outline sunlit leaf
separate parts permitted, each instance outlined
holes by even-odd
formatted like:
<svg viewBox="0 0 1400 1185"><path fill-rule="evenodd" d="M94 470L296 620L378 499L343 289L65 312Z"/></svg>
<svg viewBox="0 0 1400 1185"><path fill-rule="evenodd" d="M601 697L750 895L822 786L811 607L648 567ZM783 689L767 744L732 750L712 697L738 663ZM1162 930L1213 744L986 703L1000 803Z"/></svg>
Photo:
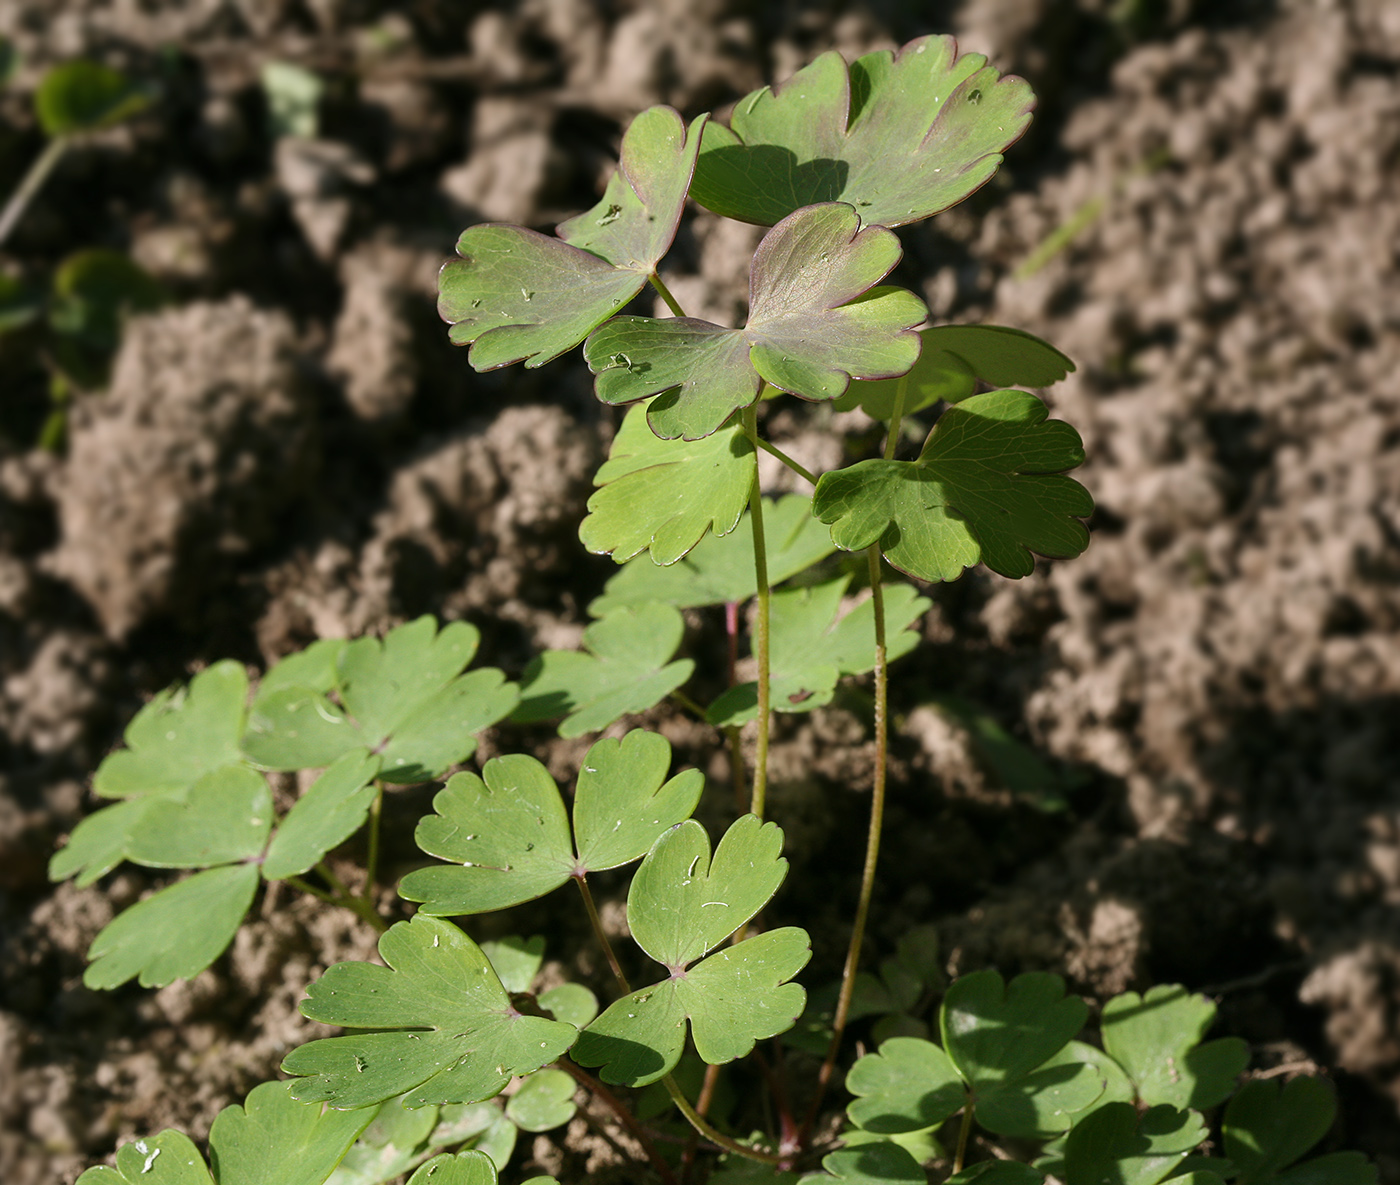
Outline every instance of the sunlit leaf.
<svg viewBox="0 0 1400 1185"><path fill-rule="evenodd" d="M377 792L372 780L380 768L380 758L363 750L352 750L331 765L295 803L282 821L268 848L262 867L263 877L272 880L304 873L320 861L324 855L354 834L365 821Z"/></svg>
<svg viewBox="0 0 1400 1185"><path fill-rule="evenodd" d="M847 1074L846 1087L856 1097L847 1109L852 1122L869 1131L884 1134L918 1131L939 1124L959 1110L967 1100L967 1091L960 1075L942 1049L931 1042L912 1038L894 1038L881 1043L878 1052L861 1057Z"/></svg>
<svg viewBox="0 0 1400 1185"><path fill-rule="evenodd" d="M212 1167L220 1185L322 1185L349 1148L374 1117L373 1110L340 1111L298 1102L291 1097L288 1083L270 1081L252 1089L243 1104L226 1107L214 1120L209 1137Z"/></svg>
<svg viewBox="0 0 1400 1185"><path fill-rule="evenodd" d="M939 1017L944 1048L962 1075L977 1091L1020 1078L1053 1057L1074 1037L1087 1018L1087 1007L1079 997L1065 997L1063 981L1057 975L1041 972L1024 973L1006 984L998 972L985 969L956 979L946 992Z"/></svg>
<svg viewBox="0 0 1400 1185"><path fill-rule="evenodd" d="M136 863L159 868L198 868L254 859L262 853L273 822L271 793L263 776L245 766L227 766L199 778L179 801L164 799L152 802L127 846L127 856Z"/></svg>

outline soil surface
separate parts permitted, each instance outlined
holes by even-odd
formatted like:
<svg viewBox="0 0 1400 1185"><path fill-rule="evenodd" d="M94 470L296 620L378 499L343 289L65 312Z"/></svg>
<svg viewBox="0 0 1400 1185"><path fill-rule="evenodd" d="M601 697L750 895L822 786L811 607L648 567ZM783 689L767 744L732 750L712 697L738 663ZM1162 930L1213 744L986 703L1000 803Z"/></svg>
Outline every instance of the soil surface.
<svg viewBox="0 0 1400 1185"><path fill-rule="evenodd" d="M895 779L870 955L885 956L911 924L937 924L949 971L1055 969L1090 1000L1164 981L1209 992L1265 1070L1314 1066L1337 1082L1343 1106L1330 1146L1361 1148L1400 1183L1400 201L1400 7L1391 0L976 0L904 3L532 0L500 6L436 0L6 0L0 24L24 63L0 99L0 192L8 193L42 145L28 96L48 64L96 56L160 84L151 112L71 152L6 246L6 265L38 277L76 245L125 249L170 290L170 307L129 323L106 390L77 396L63 453L32 447L48 409L47 377L24 336L0 339L0 1177L9 1185L70 1181L127 1137L179 1125L196 1137L315 1029L295 1009L306 985L331 961L372 956L374 935L348 914L270 891L213 969L160 991L84 989L84 950L102 925L160 879L128 865L89 889L47 883L47 856L94 802L87 779L146 697L214 660L232 656L257 669L315 638L378 631L426 611L482 627L485 659L517 675L538 648L574 644L611 563L583 553L575 531L616 417L595 403L580 360L475 376L434 315L434 274L465 225L487 219L544 227L594 202L626 119L653 103L714 110L833 46L851 55L941 30L1031 81L1042 99L1036 123L992 184L958 208L908 231L897 279L923 293L936 321L1012 324L1049 338L1079 369L1045 396L1085 437L1096 512L1088 553L1015 583L980 572L932 590L924 646L897 669ZM772 814L787 829L795 869L778 907L818 935L808 984L832 978L844 946L871 775L859 688L828 709L781 723ZM672 289L691 314L726 321L742 314L755 231L692 210L667 265ZM975 745L967 713L995 721L1042 760L1068 808L1054 813L1006 789ZM831 466L870 437L858 414L826 418L789 400L772 405L769 424L808 465ZM314 138L274 138L259 73L270 60L300 63L326 79ZM660 708L646 719L715 779L713 816L723 816L726 768L709 730ZM479 756L525 749L569 777L583 746L515 728L489 734ZM390 799L387 884L413 861L412 824L429 797L422 787ZM552 1171L602 1171L607 1152L562 1135L516 1154ZM577 935L550 948L578 974ZM721 636L697 617L697 655ZM503 925L559 924L527 911ZM625 878L604 913L617 920Z"/></svg>

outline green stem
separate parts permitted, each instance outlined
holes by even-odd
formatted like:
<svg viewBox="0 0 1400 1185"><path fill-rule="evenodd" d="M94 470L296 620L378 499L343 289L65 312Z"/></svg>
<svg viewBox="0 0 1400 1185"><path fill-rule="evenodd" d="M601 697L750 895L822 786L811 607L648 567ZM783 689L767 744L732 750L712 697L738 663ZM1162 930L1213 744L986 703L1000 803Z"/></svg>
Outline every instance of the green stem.
<svg viewBox="0 0 1400 1185"><path fill-rule="evenodd" d="M954 1175L962 1171L971 1130L974 1108L970 1099L964 1108L960 1128L953 1169Z"/></svg>
<svg viewBox="0 0 1400 1185"><path fill-rule="evenodd" d="M582 896L594 934L602 949L618 984L624 994L629 994L632 990L613 949L602 927L601 920L585 876L577 875L574 879Z"/></svg>
<svg viewBox="0 0 1400 1185"><path fill-rule="evenodd" d="M380 843L381 821L384 793L383 782L376 781L376 795L371 805L369 816L368 850L366 865L366 879L363 894L365 900L373 904L380 852Z"/></svg>
<svg viewBox="0 0 1400 1185"><path fill-rule="evenodd" d="M866 549L872 590L876 640L875 689L875 721L876 759L866 854L856 911L833 1022L833 1034L825 1059L819 1072L816 1093L803 1124L803 1139L818 1115L824 1093L832 1077L849 1015L874 885L879 852L887 785L888 705L887 642L879 547L877 542Z"/></svg>
<svg viewBox="0 0 1400 1185"><path fill-rule="evenodd" d="M756 439L757 446L775 457L814 487L817 482L817 477L799 463L784 452L766 440Z"/></svg>
<svg viewBox="0 0 1400 1185"><path fill-rule="evenodd" d="M679 304L656 272L652 272L648 277L650 282L666 304L675 317L684 317L685 315Z"/></svg>
<svg viewBox="0 0 1400 1185"><path fill-rule="evenodd" d="M332 901L353 911L381 934L387 931L388 925L379 914L370 901L351 892L324 861L316 865L316 870L331 887L337 896Z"/></svg>
<svg viewBox="0 0 1400 1185"><path fill-rule="evenodd" d="M768 755L771 723L770 700L770 589L768 575L761 489L756 467L750 494L750 509L756 577L757 605L755 628L755 652L757 663L757 737L750 811L762 820L766 805ZM742 424L748 439L757 448L760 442L757 430L757 401L742 412Z"/></svg>
<svg viewBox="0 0 1400 1185"><path fill-rule="evenodd" d="M678 689L670 693L670 697L683 708L690 712L702 722L708 722L706 709L683 691Z"/></svg>
<svg viewBox="0 0 1400 1185"><path fill-rule="evenodd" d="M727 1137L714 1128L690 1104L670 1074L661 1080L676 1105L695 1130L712 1143L735 1154L764 1163L776 1166L781 1163L779 1156L758 1150Z"/></svg>
<svg viewBox="0 0 1400 1185"><path fill-rule="evenodd" d="M281 879L287 884L296 889L329 904L336 905L342 905L341 901L326 891L317 888L298 876L288 876Z"/></svg>
<svg viewBox="0 0 1400 1185"><path fill-rule="evenodd" d="M50 140L41 154L34 161L0 214L0 243L4 242L63 155L69 144L68 138L60 136Z"/></svg>
<svg viewBox="0 0 1400 1185"><path fill-rule="evenodd" d="M883 460L893 460L897 448L906 399L908 384L908 374L900 378L897 385L892 415L883 454Z"/></svg>
<svg viewBox="0 0 1400 1185"><path fill-rule="evenodd" d="M677 1185L676 1177L670 1167L658 1153L653 1142L632 1114L604 1084L567 1058L560 1058L555 1064L606 1105L616 1116L621 1124L641 1146L645 1154L666 1185Z"/></svg>

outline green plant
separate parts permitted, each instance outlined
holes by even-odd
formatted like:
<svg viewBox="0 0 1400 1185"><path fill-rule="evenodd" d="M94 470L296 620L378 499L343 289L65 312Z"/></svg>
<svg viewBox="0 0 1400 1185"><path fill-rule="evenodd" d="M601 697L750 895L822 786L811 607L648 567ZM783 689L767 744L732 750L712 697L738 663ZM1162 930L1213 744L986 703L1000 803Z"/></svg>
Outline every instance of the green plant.
<svg viewBox="0 0 1400 1185"><path fill-rule="evenodd" d="M341 962L310 986L304 1014L348 1031L301 1046L284 1059L292 1084L260 1087L210 1138L217 1181L384 1182L418 1166L412 1180L495 1182L519 1131L549 1130L574 1116L576 1086L608 1106L667 1185L707 1172L718 1181L926 1182L925 1162L944 1164L958 1184L1089 1183L1372 1181L1372 1169L1351 1153L1290 1167L1326 1133L1334 1104L1321 1083L1248 1084L1224 1112L1225 1158L1197 1155L1247 1059L1238 1039L1200 1043L1214 1006L1173 986L1109 1001L1101 1017L1102 1048L1078 1039L1089 1011L1053 974L972 973L945 987L934 931L913 931L874 976L859 969L879 850L887 777L888 665L918 643L911 629L929 603L884 565L926 581L952 580L979 562L1010 578L1029 574L1036 554L1071 558L1086 546L1090 495L1064 473L1084 459L1078 436L1025 390L1062 379L1070 361L1029 334L991 326L919 327L927 311L912 292L880 285L901 257L892 227L934 215L983 184L1030 119L1031 92L943 38L920 38L895 55L823 56L783 87L741 100L730 128L656 107L634 120L601 203L548 235L493 224L467 229L441 277L441 312L476 368L543 364L581 343L603 401L629 404L580 532L586 546L623 564L594 603L581 650L539 654L516 687L495 670L463 672L477 645L472 627L420 619L378 641L322 642L270 669L248 708L242 669L222 663L144 709L94 778L98 794L123 800L83 822L52 870L92 880L122 861L201 870L128 910L95 940L88 982L161 984L204 967L228 943L261 879L283 881L354 910L380 929L381 964ZM761 920L787 873L781 828L766 818L770 721L831 702L842 676L873 673L874 781L865 864L842 978L810 999L796 980L811 955L806 931ZM668 699L714 727L728 745L738 815L716 845L693 815L704 789L698 771L672 772L671 745L643 729L591 745L569 795L534 757L510 753L449 777L414 836L429 862L398 886L417 913L387 928L375 910L380 806L388 784L433 779L472 755L477 731L508 716L519 725L556 720L564 737L594 733ZM688 196L721 214L771 226L754 257L748 322L732 329L685 317L658 274ZM534 991L544 941L520 938L480 946L451 920L531 902L571 882L616 987L606 1008L581 984ZM760 435L759 407L786 394L865 413L886 426L883 454L818 476ZM163 1132L84 1180L209 1181L188 1140ZM685 610L724 605L731 647L727 685L709 700L683 645ZM774 1128L751 1135L725 1119L719 1067L751 1056L769 1086ZM854 1017L876 1016L877 1051L857 1059L844 1080L853 1100L839 1148L816 1126ZM634 989L638 956L611 943L589 878L639 862L626 898L629 933L651 969ZM368 828L364 889L353 894L323 858L362 826ZM770 502L758 486L757 451L774 453L813 489ZM270 772L325 770L280 821L273 819ZM906 419L944 403L916 457L899 456ZM674 317L617 316L650 282ZM778 1058L814 1051L797 1109ZM752 679L738 667L741 607L753 602ZM666 1128L669 1099L696 1134ZM939 997L937 1045L925 1017ZM751 766L740 729L754 725ZM755 1046L778 1037L770 1063Z"/></svg>

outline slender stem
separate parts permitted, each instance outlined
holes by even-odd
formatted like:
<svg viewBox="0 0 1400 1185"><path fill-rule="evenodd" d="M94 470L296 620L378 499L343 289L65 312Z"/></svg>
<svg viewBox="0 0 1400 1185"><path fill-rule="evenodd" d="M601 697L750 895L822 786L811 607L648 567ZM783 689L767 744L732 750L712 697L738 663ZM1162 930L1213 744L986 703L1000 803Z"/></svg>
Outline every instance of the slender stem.
<svg viewBox="0 0 1400 1185"><path fill-rule="evenodd" d="M667 287L656 272L652 272L648 277L650 282L666 304L675 317L684 317L685 315L681 307Z"/></svg>
<svg viewBox="0 0 1400 1185"><path fill-rule="evenodd" d="M892 416L884 449L883 458L887 460L893 460L897 448L906 399L908 384L908 374L900 378L897 384Z"/></svg>
<svg viewBox="0 0 1400 1185"><path fill-rule="evenodd" d="M41 154L37 157L0 213L0 243L3 243L23 215L28 206L64 154L69 144L68 137L59 136L50 140Z"/></svg>
<svg viewBox="0 0 1400 1185"><path fill-rule="evenodd" d="M710 1125L687 1100L672 1076L668 1075L661 1080L677 1107L696 1130L709 1141L732 1153L775 1166L781 1163L779 1157L741 1143L726 1136Z"/></svg>
<svg viewBox="0 0 1400 1185"><path fill-rule="evenodd" d="M335 903L350 909L382 934L387 931L388 925L369 900L352 893L348 889L324 861L316 865L316 870L331 887L337 895L332 899Z"/></svg>
<svg viewBox="0 0 1400 1185"><path fill-rule="evenodd" d="M750 506L757 595L757 610L755 628L755 649L758 669L757 678L757 737L750 811L761 819L766 812L767 769L771 722L770 701L770 598L761 490L756 467L750 495ZM744 430L752 445L758 446L756 402L741 413Z"/></svg>
<svg viewBox="0 0 1400 1185"><path fill-rule="evenodd" d="M703 1117L707 1117L712 1101L720 1070L719 1064L707 1064L700 1091L695 1108L697 1113ZM681 1185L688 1185L693 1168L700 1137L698 1131L693 1131L682 1155Z"/></svg>
<svg viewBox="0 0 1400 1185"><path fill-rule="evenodd" d="M708 722L706 709L683 691L678 689L670 692L670 697L683 708L690 712L703 722Z"/></svg>
<svg viewBox="0 0 1400 1185"><path fill-rule="evenodd" d="M887 654L884 601L880 577L880 552L878 542L866 549L873 597L876 643L875 688L875 720L876 760L866 854L856 911L833 1022L833 1036L818 1076L816 1092L803 1124L803 1139L818 1115L824 1093L832 1077L849 1014L874 884L880 844L886 793L888 733L888 697Z"/></svg>
<svg viewBox="0 0 1400 1185"><path fill-rule="evenodd" d="M363 894L364 899L373 904L380 852L381 819L384 795L384 784L376 780L376 795L370 807L369 819L368 848L366 867L366 878Z"/></svg>
<svg viewBox="0 0 1400 1185"><path fill-rule="evenodd" d="M816 476L780 449L764 439L757 439L756 443L758 447L779 459L782 463L795 472L810 484L815 486L818 480Z"/></svg>
<svg viewBox="0 0 1400 1185"><path fill-rule="evenodd" d="M629 994L632 990L617 958L612 946L605 933L591 892L583 875L576 875L574 879L582 896L595 936L603 951L618 984L624 994Z"/></svg>
<svg viewBox="0 0 1400 1185"><path fill-rule="evenodd" d="M970 1099L964 1108L960 1128L953 1169L954 1175L962 1171L971 1130L974 1108Z"/></svg>
<svg viewBox="0 0 1400 1185"><path fill-rule="evenodd" d="M288 876L281 879L287 884L296 889L332 905L342 905L341 901L328 892L317 888L298 876Z"/></svg>
<svg viewBox="0 0 1400 1185"><path fill-rule="evenodd" d="M676 1178L670 1167L658 1153L652 1141L640 1124L627 1108L604 1084L568 1059L560 1058L556 1064L613 1111L622 1125L641 1146L645 1154L662 1179L669 1185L678 1185Z"/></svg>

